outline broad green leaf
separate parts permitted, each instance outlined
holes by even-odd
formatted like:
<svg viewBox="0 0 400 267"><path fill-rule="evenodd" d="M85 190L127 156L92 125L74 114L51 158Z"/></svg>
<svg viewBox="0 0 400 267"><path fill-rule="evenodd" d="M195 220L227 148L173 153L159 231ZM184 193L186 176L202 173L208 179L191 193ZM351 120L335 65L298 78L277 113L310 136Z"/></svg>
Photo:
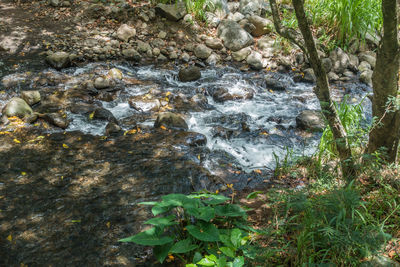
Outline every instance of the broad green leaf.
<svg viewBox="0 0 400 267"><path fill-rule="evenodd" d="M228 204L226 205L216 206L215 209L216 214L220 216L232 217L245 216L246 214L246 213L239 205L233 204Z"/></svg>
<svg viewBox="0 0 400 267"><path fill-rule="evenodd" d="M172 243L168 243L160 246L156 246L153 248L153 252L155 256L160 263L164 263L163 262L167 256L172 246Z"/></svg>
<svg viewBox="0 0 400 267"><path fill-rule="evenodd" d="M163 245L171 242L174 240L170 237L160 237L157 232L156 228L151 228L151 229L141 232L138 234L127 238L121 239L120 238L119 242L132 242L141 245L150 246Z"/></svg>
<svg viewBox="0 0 400 267"><path fill-rule="evenodd" d="M227 256L233 258L235 258L235 254L234 250L228 247L220 247L221 252L225 254Z"/></svg>
<svg viewBox="0 0 400 267"><path fill-rule="evenodd" d="M207 207L195 208L190 208L186 210L188 214L193 216L198 219L203 220L208 222L215 217L215 211L213 207L205 206Z"/></svg>
<svg viewBox="0 0 400 267"><path fill-rule="evenodd" d="M186 253L195 249L199 247L198 246L194 244L192 244L190 239L184 239L186 240L182 240L174 244L170 250L171 253Z"/></svg>
<svg viewBox="0 0 400 267"><path fill-rule="evenodd" d="M198 262L197 263L198 265L205 266L215 266L216 263L207 258L204 258L202 259Z"/></svg>
<svg viewBox="0 0 400 267"><path fill-rule="evenodd" d="M197 267L197 265L195 264L186 264L185 267Z"/></svg>
<svg viewBox="0 0 400 267"><path fill-rule="evenodd" d="M217 257L213 254L209 254L211 255L206 255L206 258L211 260L212 261L216 262L217 261Z"/></svg>
<svg viewBox="0 0 400 267"><path fill-rule="evenodd" d="M241 245L241 236L242 234L240 230L236 228L232 230L231 235L231 241L235 248L239 248Z"/></svg>
<svg viewBox="0 0 400 267"><path fill-rule="evenodd" d="M225 246L230 247L234 247L234 246L231 241L230 237L228 235L220 234L220 239Z"/></svg>
<svg viewBox="0 0 400 267"><path fill-rule="evenodd" d="M212 242L219 241L219 233L217 228L212 224L207 222L199 221L198 220L198 225L189 225L186 227L188 231L192 236L201 241Z"/></svg>
<svg viewBox="0 0 400 267"><path fill-rule="evenodd" d="M174 204L176 206L180 206L186 209L191 208L195 208L199 207L200 203L200 200L191 198L185 195L181 194L170 194L162 197L163 201Z"/></svg>
<svg viewBox="0 0 400 267"><path fill-rule="evenodd" d="M201 254L201 252L200 254L197 250L197 253L196 251L193 258L193 262L197 263L199 261L203 258Z"/></svg>
<svg viewBox="0 0 400 267"><path fill-rule="evenodd" d="M217 263L217 267L226 267L227 261L226 257L225 256L221 256L218 260Z"/></svg>
<svg viewBox="0 0 400 267"><path fill-rule="evenodd" d="M153 206L152 211L153 215L156 216L160 214L164 213L172 209L173 208L180 206L176 201L161 201L163 202L159 202Z"/></svg>
<svg viewBox="0 0 400 267"><path fill-rule="evenodd" d="M244 264L244 257L242 256L235 258L233 262L233 267L242 267Z"/></svg>
<svg viewBox="0 0 400 267"><path fill-rule="evenodd" d="M144 224L149 224L157 226L164 227L173 225L177 225L178 223L173 220L175 220L175 216L171 215L172 216L165 217L161 217L149 219L148 221L144 222Z"/></svg>
<svg viewBox="0 0 400 267"><path fill-rule="evenodd" d="M248 194L246 198L249 199L253 199L257 197L258 195L264 193L261 191L255 191L253 192L249 194Z"/></svg>
<svg viewBox="0 0 400 267"><path fill-rule="evenodd" d="M204 197L208 198L202 201L208 205L216 205L224 203L228 200L230 200L230 199L222 195L204 194Z"/></svg>

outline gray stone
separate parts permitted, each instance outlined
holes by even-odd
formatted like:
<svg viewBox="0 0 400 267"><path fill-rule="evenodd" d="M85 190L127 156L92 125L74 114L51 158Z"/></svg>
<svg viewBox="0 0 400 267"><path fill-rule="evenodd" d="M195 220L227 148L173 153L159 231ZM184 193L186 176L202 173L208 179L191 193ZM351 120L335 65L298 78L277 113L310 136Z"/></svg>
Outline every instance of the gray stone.
<svg viewBox="0 0 400 267"><path fill-rule="evenodd" d="M60 1L58 0L50 0L50 5L54 7L56 7L60 6Z"/></svg>
<svg viewBox="0 0 400 267"><path fill-rule="evenodd" d="M221 59L219 55L215 53L213 53L207 58L206 63L211 66L215 66Z"/></svg>
<svg viewBox="0 0 400 267"><path fill-rule="evenodd" d="M250 47L247 47L235 52L230 53L233 59L234 60L239 62L245 60L251 52L252 51Z"/></svg>
<svg viewBox="0 0 400 267"><path fill-rule="evenodd" d="M161 52L159 48L153 48L153 52L152 50L154 56L156 56L156 57L160 55Z"/></svg>
<svg viewBox="0 0 400 267"><path fill-rule="evenodd" d="M27 117L33 114L33 112L31 108L23 99L16 97L14 97L6 104L2 111L2 114L8 117L11 117L16 116L22 118Z"/></svg>
<svg viewBox="0 0 400 267"><path fill-rule="evenodd" d="M283 91L290 87L294 85L293 81L286 76L278 73L269 73L265 75L265 83L266 89L271 90Z"/></svg>
<svg viewBox="0 0 400 267"><path fill-rule="evenodd" d="M200 44L195 47L194 52L195 56L201 59L207 59L211 54L212 50L205 45L204 44Z"/></svg>
<svg viewBox="0 0 400 267"><path fill-rule="evenodd" d="M240 2L239 9L240 13L241 13L244 15L261 15L262 4L263 0L241 0Z"/></svg>
<svg viewBox="0 0 400 267"><path fill-rule="evenodd" d="M41 100L41 96L39 91L22 91L21 93L21 97L27 104L31 106L35 104L40 102Z"/></svg>
<svg viewBox="0 0 400 267"><path fill-rule="evenodd" d="M249 64L251 68L256 69L254 70L259 70L263 68L262 57L263 56L259 53L255 51L252 51L248 56L246 60L247 64Z"/></svg>
<svg viewBox="0 0 400 267"><path fill-rule="evenodd" d="M190 67L181 68L178 74L179 80L183 82L195 81L201 78L201 72L199 68L195 66L188 66Z"/></svg>
<svg viewBox="0 0 400 267"><path fill-rule="evenodd" d="M122 128L117 124L113 122L109 122L106 127L105 132L106 136L115 136L121 134L122 134Z"/></svg>
<svg viewBox="0 0 400 267"><path fill-rule="evenodd" d="M358 266L362 267L400 267L400 264L397 262L385 256L379 255L377 256L375 256L368 260L363 262Z"/></svg>
<svg viewBox="0 0 400 267"><path fill-rule="evenodd" d="M70 65L70 61L69 54L65 52L56 52L46 57L46 62L52 67L58 70L68 67Z"/></svg>
<svg viewBox="0 0 400 267"><path fill-rule="evenodd" d="M237 51L252 44L254 41L251 35L243 29L241 28L239 24L233 21L229 20L223 20L220 24L217 33L219 38L224 42L224 46L229 49L233 51Z"/></svg>
<svg viewBox="0 0 400 267"><path fill-rule="evenodd" d="M359 72L363 72L367 70L371 70L371 66L368 62L364 61L363 61L359 64L358 68Z"/></svg>
<svg viewBox="0 0 400 267"><path fill-rule="evenodd" d="M118 28L117 33L117 37L121 40L125 42L128 42L131 38L136 36L136 30L132 27L126 24L123 24Z"/></svg>
<svg viewBox="0 0 400 267"><path fill-rule="evenodd" d="M256 37L257 37L270 33L272 28L274 27L273 22L268 19L264 18L261 17L256 15L253 15L248 18L248 21L254 25L255 26L254 30L251 31L251 34Z"/></svg>
<svg viewBox="0 0 400 267"><path fill-rule="evenodd" d="M327 75L330 82L335 82L339 80L340 78L337 74L333 72L329 72Z"/></svg>
<svg viewBox="0 0 400 267"><path fill-rule="evenodd" d="M145 53L149 50L151 50L151 47L149 43L141 41L138 41L137 44L137 48L139 52Z"/></svg>
<svg viewBox="0 0 400 267"><path fill-rule="evenodd" d="M221 20L220 17L219 17L215 14L211 12L205 12L205 19L207 23L210 27L215 28L218 26Z"/></svg>
<svg viewBox="0 0 400 267"><path fill-rule="evenodd" d="M122 54L126 59L131 60L140 61L141 57L139 53L134 49L133 48L130 48L122 50Z"/></svg>
<svg viewBox="0 0 400 267"><path fill-rule="evenodd" d="M371 88L372 86L372 78L373 72L374 71L366 69L368 70L363 71L360 76L360 82L361 82L370 86Z"/></svg>
<svg viewBox="0 0 400 267"><path fill-rule="evenodd" d="M303 81L310 83L315 83L316 81L316 77L312 68L309 68L304 70L304 76Z"/></svg>
<svg viewBox="0 0 400 267"><path fill-rule="evenodd" d="M333 64L332 68L334 72L338 74L342 74L348 67L350 63L350 61L349 57L342 49L338 48L335 49L335 50L331 52L330 56L330 60L331 58Z"/></svg>
<svg viewBox="0 0 400 267"><path fill-rule="evenodd" d="M157 13L166 18L173 21L177 21L181 19L187 14L186 7L184 2L177 2L179 3L169 5L165 4L158 4L155 9Z"/></svg>
<svg viewBox="0 0 400 267"><path fill-rule="evenodd" d="M155 128L159 128L162 126L166 127L168 129L181 130L185 131L188 130L188 126L184 119L179 115L174 113L168 112L164 113L162 113L158 115L154 125Z"/></svg>
<svg viewBox="0 0 400 267"><path fill-rule="evenodd" d="M374 56L364 53L360 53L359 56L359 60L361 61L365 61L369 63L371 67L371 69L374 69L375 67L376 62L376 58Z"/></svg>
<svg viewBox="0 0 400 267"><path fill-rule="evenodd" d="M233 21L238 22L245 18L245 16L239 12L234 12L236 13L230 13L227 18L228 20L232 20Z"/></svg>
<svg viewBox="0 0 400 267"><path fill-rule="evenodd" d="M109 87L110 87L110 80L103 77L97 77L94 81L94 87L97 89L105 89Z"/></svg>
<svg viewBox="0 0 400 267"><path fill-rule="evenodd" d="M38 116L43 119L47 122L55 126L60 128L65 129L68 127L69 123L68 118L67 120L65 113L64 115L59 113L48 113Z"/></svg>
<svg viewBox="0 0 400 267"><path fill-rule="evenodd" d="M219 50L223 48L223 45L221 40L220 39L212 38L207 38L205 42L205 43L209 48L214 49L215 49Z"/></svg>
<svg viewBox="0 0 400 267"><path fill-rule="evenodd" d="M325 124L324 119L320 111L312 110L303 110L296 118L296 124L298 128L305 130L317 131L321 131L325 128Z"/></svg>

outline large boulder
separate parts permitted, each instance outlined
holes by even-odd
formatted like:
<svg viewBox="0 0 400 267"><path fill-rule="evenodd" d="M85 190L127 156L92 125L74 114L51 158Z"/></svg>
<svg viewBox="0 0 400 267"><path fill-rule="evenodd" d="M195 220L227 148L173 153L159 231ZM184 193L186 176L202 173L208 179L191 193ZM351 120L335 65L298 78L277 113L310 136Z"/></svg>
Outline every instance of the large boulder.
<svg viewBox="0 0 400 267"><path fill-rule="evenodd" d="M136 33L136 30L132 27L126 24L123 24L118 28L117 33L117 37L121 40L125 42L129 41L130 38L135 37Z"/></svg>
<svg viewBox="0 0 400 267"><path fill-rule="evenodd" d="M69 67L70 63L70 55L66 52L56 52L51 54L46 57L46 62L52 67L58 70L62 69L63 68Z"/></svg>
<svg viewBox="0 0 400 267"><path fill-rule="evenodd" d="M266 88L270 90L283 91L290 87L294 85L293 81L285 75L277 73L269 73L265 75L265 84Z"/></svg>
<svg viewBox="0 0 400 267"><path fill-rule="evenodd" d="M368 62L371 67L371 69L375 69L374 68L376 64L376 58L373 56L367 53L360 53L359 55L359 59L361 62L366 61L364 62Z"/></svg>
<svg viewBox="0 0 400 267"><path fill-rule="evenodd" d="M21 97L25 102L31 106L35 104L40 102L41 101L41 97L40 92L35 90L36 91L22 91L21 93Z"/></svg>
<svg viewBox="0 0 400 267"><path fill-rule="evenodd" d="M8 102L4 108L3 107L2 113L4 116L11 117L16 116L22 118L30 116L33 114L33 110L31 108L23 99L16 97L14 97Z"/></svg>
<svg viewBox="0 0 400 267"><path fill-rule="evenodd" d="M272 28L274 27L273 22L268 19L264 18L261 17L256 15L253 15L248 18L248 21L254 25L255 27L251 32L252 35L256 37L257 37L270 33Z"/></svg>
<svg viewBox="0 0 400 267"><path fill-rule="evenodd" d="M237 22L230 20L224 20L219 24L217 33L220 38L224 43L225 47L233 51L237 51L252 44L254 41L251 35L241 27Z"/></svg>
<svg viewBox="0 0 400 267"><path fill-rule="evenodd" d="M188 82L197 80L201 78L201 72L199 68L195 66L191 66L184 68L180 69L179 73L178 74L179 80L182 82Z"/></svg>
<svg viewBox="0 0 400 267"><path fill-rule="evenodd" d="M240 51L232 52L231 55L233 59L234 60L239 62L245 60L249 55L252 51L250 47L248 47L244 48L239 50Z"/></svg>
<svg viewBox="0 0 400 267"><path fill-rule="evenodd" d="M373 84L372 83L372 79L373 71L368 69L365 70L361 73L359 78L360 82L361 82L370 86L371 88Z"/></svg>
<svg viewBox="0 0 400 267"><path fill-rule="evenodd" d="M68 127L69 123L69 122L66 116L62 114L58 113L45 113L47 114L40 115L40 118L55 126L60 128L65 129Z"/></svg>
<svg viewBox="0 0 400 267"><path fill-rule="evenodd" d="M161 128L162 126L169 129L181 130L185 131L188 130L188 126L184 119L179 115L174 113L168 112L164 113L162 113L158 115L154 125L155 128Z"/></svg>
<svg viewBox="0 0 400 267"><path fill-rule="evenodd" d="M350 59L348 55L340 48L337 48L331 52L330 56L329 56L333 64L332 69L335 73L341 74L345 73L344 72L348 67L350 63Z"/></svg>
<svg viewBox="0 0 400 267"><path fill-rule="evenodd" d="M177 21L181 19L187 14L186 7L184 2L179 2L175 4L166 5L168 4L161 4L161 3L156 6L156 12L162 16L172 21Z"/></svg>
<svg viewBox="0 0 400 267"><path fill-rule="evenodd" d="M239 9L240 13L241 13L244 15L260 15L262 14L263 0L241 0L240 2Z"/></svg>
<svg viewBox="0 0 400 267"><path fill-rule="evenodd" d="M317 131L321 131L325 128L325 124L323 116L321 112L320 111L312 110L303 110L296 118L296 123L298 128L305 130Z"/></svg>

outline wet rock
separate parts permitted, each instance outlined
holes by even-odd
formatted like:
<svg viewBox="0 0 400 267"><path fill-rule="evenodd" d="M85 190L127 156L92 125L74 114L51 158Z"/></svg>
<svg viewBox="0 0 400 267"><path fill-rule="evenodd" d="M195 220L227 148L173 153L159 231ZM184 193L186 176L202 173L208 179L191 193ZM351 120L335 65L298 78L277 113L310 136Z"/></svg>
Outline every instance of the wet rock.
<svg viewBox="0 0 400 267"><path fill-rule="evenodd" d="M329 72L327 75L330 82L335 82L339 80L340 78L337 74L333 72Z"/></svg>
<svg viewBox="0 0 400 267"><path fill-rule="evenodd" d="M125 42L130 41L128 40L136 36L136 30L132 27L126 24L123 24L118 28L117 33L117 37L121 40Z"/></svg>
<svg viewBox="0 0 400 267"><path fill-rule="evenodd" d="M207 144L207 139L205 135L198 133L187 133L185 141L186 144L190 146L195 147L203 146Z"/></svg>
<svg viewBox="0 0 400 267"><path fill-rule="evenodd" d="M33 111L29 105L22 99L17 97L14 97L6 104L2 111L3 116L11 117L16 116L20 118L28 117L28 116L32 115Z"/></svg>
<svg viewBox="0 0 400 267"><path fill-rule="evenodd" d="M234 60L239 62L245 60L251 52L252 51L250 47L247 47L245 48L238 50L240 51L232 52L232 55L231 53L233 60Z"/></svg>
<svg viewBox="0 0 400 267"><path fill-rule="evenodd" d="M174 113L168 112L164 113L162 113L158 115L154 125L155 128L159 128L163 126L167 128L168 129L182 130L184 131L188 130L188 126L184 119L179 115Z"/></svg>
<svg viewBox="0 0 400 267"><path fill-rule="evenodd" d="M213 92L212 96L214 100L214 101L219 102L223 102L227 101L232 100L234 99L232 95L231 95L227 89L223 88L219 88Z"/></svg>
<svg viewBox="0 0 400 267"><path fill-rule="evenodd" d="M108 77L112 79L118 80L122 80L123 76L123 75L122 71L116 68L113 68L109 70L107 76Z"/></svg>
<svg viewBox="0 0 400 267"><path fill-rule="evenodd" d="M368 70L363 71L361 74L359 79L360 81L361 82L370 86L371 88L372 86L372 78L373 72L374 71L366 69Z"/></svg>
<svg viewBox="0 0 400 267"><path fill-rule="evenodd" d="M201 94L195 94L190 100L190 104L192 109L196 111L200 111L204 109L209 109L210 107L207 97Z"/></svg>
<svg viewBox="0 0 400 267"><path fill-rule="evenodd" d="M166 18L172 21L177 21L181 19L187 14L186 7L184 2L177 2L179 3L169 5L165 4L158 4L155 9L157 13Z"/></svg>
<svg viewBox="0 0 400 267"><path fill-rule="evenodd" d="M207 39L206 39L205 43L209 48L219 50L223 48L223 45L220 39L213 38L209 38Z"/></svg>
<svg viewBox="0 0 400 267"><path fill-rule="evenodd" d="M108 79L104 77L97 77L94 81L94 87L97 89L101 89L99 90L109 88L111 84L110 79Z"/></svg>
<svg viewBox="0 0 400 267"><path fill-rule="evenodd" d="M234 130L226 128L222 126L216 126L211 129L211 133L213 137L214 138L219 137L223 139L230 139L232 136L234 132Z"/></svg>
<svg viewBox="0 0 400 267"><path fill-rule="evenodd" d="M113 122L109 122L106 127L105 130L105 134L108 136L116 136L122 134L122 128L117 124Z"/></svg>
<svg viewBox="0 0 400 267"><path fill-rule="evenodd" d="M92 112L96 109L96 106L90 104L82 103L72 103L69 108L71 112L72 113L77 114L86 115Z"/></svg>
<svg viewBox="0 0 400 267"><path fill-rule="evenodd" d="M118 123L116 119L112 113L108 110L104 108L98 107L100 108L96 108L93 113L91 113L89 117L92 119L103 120L115 123L115 124L119 124Z"/></svg>
<svg viewBox="0 0 400 267"><path fill-rule="evenodd" d="M268 73L265 77L266 88L268 89L280 91L283 91L290 87L294 85L293 81L290 80L287 76L279 74L280 73Z"/></svg>
<svg viewBox="0 0 400 267"><path fill-rule="evenodd" d="M183 82L188 82L197 80L201 78L201 72L199 68L195 66L188 66L190 67L182 68L181 68L178 74L179 80Z"/></svg>
<svg viewBox="0 0 400 267"><path fill-rule="evenodd" d="M325 128L325 124L324 119L320 111L310 110L303 110L296 118L296 123L298 128L305 130L317 131L321 131Z"/></svg>
<svg viewBox="0 0 400 267"><path fill-rule="evenodd" d="M39 91L22 91L21 93L21 97L27 104L31 106L35 104L40 102L41 100L41 96Z"/></svg>
<svg viewBox="0 0 400 267"><path fill-rule="evenodd" d="M228 20L223 20L218 27L217 33L219 38L223 41L225 47L233 51L237 51L252 44L254 41L252 37L248 32L241 28L239 24L234 21Z"/></svg>
<svg viewBox="0 0 400 267"><path fill-rule="evenodd" d="M263 68L262 55L259 53L255 51L252 51L248 56L246 60L247 64L249 64L251 68L255 69L256 70L260 70Z"/></svg>
<svg viewBox="0 0 400 267"><path fill-rule="evenodd" d="M69 123L68 118L67 120L66 114L54 113L48 113L38 116L47 122L55 126L60 128L65 129L68 127Z"/></svg>
<svg viewBox="0 0 400 267"><path fill-rule="evenodd" d="M204 44L200 44L195 47L194 52L195 56L201 59L207 59L211 54L212 50L205 45Z"/></svg>
<svg viewBox="0 0 400 267"><path fill-rule="evenodd" d="M125 58L129 60L140 61L141 57L141 56L136 50L132 48L127 48L129 49L124 49L122 50L122 54Z"/></svg>
<svg viewBox="0 0 400 267"><path fill-rule="evenodd" d="M52 53L52 54L46 57L46 62L52 67L58 70L65 68L70 66L70 61L69 54L65 52L55 52L57 53Z"/></svg>
<svg viewBox="0 0 400 267"><path fill-rule="evenodd" d="M215 66L218 62L220 62L221 59L219 55L215 53L212 53L207 59L206 61L207 65L211 66Z"/></svg>
<svg viewBox="0 0 400 267"><path fill-rule="evenodd" d="M248 17L248 21L254 25L255 26L254 30L250 31L253 36L257 37L270 33L272 28L274 27L273 22L268 19L255 15Z"/></svg>

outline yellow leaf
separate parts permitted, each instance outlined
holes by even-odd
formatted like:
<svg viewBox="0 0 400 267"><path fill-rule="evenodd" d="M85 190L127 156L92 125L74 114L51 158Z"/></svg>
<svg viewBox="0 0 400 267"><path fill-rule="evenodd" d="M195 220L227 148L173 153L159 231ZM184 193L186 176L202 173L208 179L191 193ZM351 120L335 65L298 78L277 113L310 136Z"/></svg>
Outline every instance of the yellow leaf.
<svg viewBox="0 0 400 267"><path fill-rule="evenodd" d="M14 142L19 144L20 143L21 143L18 139L14 138L13 140Z"/></svg>
<svg viewBox="0 0 400 267"><path fill-rule="evenodd" d="M162 126L159 127L163 130L167 130L167 128L166 127L162 125Z"/></svg>
<svg viewBox="0 0 400 267"><path fill-rule="evenodd" d="M200 161L200 157L201 158L199 154L197 157Z"/></svg>
<svg viewBox="0 0 400 267"><path fill-rule="evenodd" d="M21 176L22 174L24 176L28 174L25 172L21 172Z"/></svg>
<svg viewBox="0 0 400 267"><path fill-rule="evenodd" d="M12 235L10 234L7 238L8 241L12 242Z"/></svg>
<svg viewBox="0 0 400 267"><path fill-rule="evenodd" d="M169 98L167 97L165 97L165 101L169 102Z"/></svg>
<svg viewBox="0 0 400 267"><path fill-rule="evenodd" d="M269 92L273 93L274 91L270 89Z"/></svg>
<svg viewBox="0 0 400 267"><path fill-rule="evenodd" d="M72 223L80 223L82 221L80 220L71 220Z"/></svg>
<svg viewBox="0 0 400 267"><path fill-rule="evenodd" d="M106 224L107 228L110 228L110 224L111 226L110 222L107 222Z"/></svg>
<svg viewBox="0 0 400 267"><path fill-rule="evenodd" d="M255 173L262 174L262 171L258 169L254 170Z"/></svg>
<svg viewBox="0 0 400 267"><path fill-rule="evenodd" d="M167 96L171 95L171 92L167 92L166 95Z"/></svg>
<svg viewBox="0 0 400 267"><path fill-rule="evenodd" d="M8 134L12 134L10 132L2 131L0 131L0 135Z"/></svg>
<svg viewBox="0 0 400 267"><path fill-rule="evenodd" d="M92 120L93 119L95 112L94 110L91 114L90 112L89 119Z"/></svg>
<svg viewBox="0 0 400 267"><path fill-rule="evenodd" d="M135 129L130 129L132 130L125 131L124 134L125 135L130 134L128 135L134 134L138 131Z"/></svg>
<svg viewBox="0 0 400 267"><path fill-rule="evenodd" d="M66 149L70 147L69 146L65 144L62 145L64 149L65 147Z"/></svg>

